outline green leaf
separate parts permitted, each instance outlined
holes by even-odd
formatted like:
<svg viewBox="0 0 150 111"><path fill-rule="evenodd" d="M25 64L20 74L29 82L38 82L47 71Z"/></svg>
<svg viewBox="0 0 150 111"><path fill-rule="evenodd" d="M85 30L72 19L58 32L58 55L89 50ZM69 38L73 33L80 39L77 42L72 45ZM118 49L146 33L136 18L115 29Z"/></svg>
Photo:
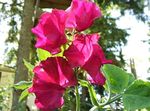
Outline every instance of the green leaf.
<svg viewBox="0 0 150 111"><path fill-rule="evenodd" d="M40 61L46 60L47 58L52 56L48 51L41 49L38 48L37 50L37 54Z"/></svg>
<svg viewBox="0 0 150 111"><path fill-rule="evenodd" d="M31 63L27 62L24 58L23 60L24 64L28 70L29 72L33 73L33 69L34 67Z"/></svg>
<svg viewBox="0 0 150 111"><path fill-rule="evenodd" d="M128 73L129 77L129 80L128 85L132 84L133 81L134 83L135 78L132 73Z"/></svg>
<svg viewBox="0 0 150 111"><path fill-rule="evenodd" d="M19 98L19 102L23 101L24 100L28 97L29 94L28 89L25 89L21 94Z"/></svg>
<svg viewBox="0 0 150 111"><path fill-rule="evenodd" d="M13 86L16 90L17 89L23 90L29 88L32 84L32 82L30 81L22 81L17 83Z"/></svg>
<svg viewBox="0 0 150 111"><path fill-rule="evenodd" d="M124 91L125 89L126 88L127 88L129 80L129 76L128 73L125 72L125 71L118 67L114 65L107 64L103 66L102 69L103 72L105 77L106 77L106 82L107 86L105 87L109 87L110 91L113 93L120 93Z"/></svg>
<svg viewBox="0 0 150 111"><path fill-rule="evenodd" d="M150 107L147 107L146 110L149 111L150 111Z"/></svg>
<svg viewBox="0 0 150 111"><path fill-rule="evenodd" d="M123 95L123 103L125 107L125 109L129 110L133 110L138 109L146 108L150 107L150 82L146 82L142 80L135 80L126 90Z"/></svg>

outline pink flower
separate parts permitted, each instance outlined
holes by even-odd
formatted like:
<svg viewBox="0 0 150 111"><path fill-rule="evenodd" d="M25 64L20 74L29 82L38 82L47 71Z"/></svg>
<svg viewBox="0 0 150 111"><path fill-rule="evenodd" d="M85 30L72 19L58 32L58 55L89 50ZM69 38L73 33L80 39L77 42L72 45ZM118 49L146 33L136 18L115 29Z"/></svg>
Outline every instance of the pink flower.
<svg viewBox="0 0 150 111"><path fill-rule="evenodd" d="M77 82L75 76L71 67L66 60L60 57L51 57L46 60L41 62L39 65L34 68L34 71L35 75L43 81L48 82L59 85L63 87L74 86Z"/></svg>
<svg viewBox="0 0 150 111"><path fill-rule="evenodd" d="M35 101L36 106L43 111L52 111L56 109L56 108L60 108L63 104L64 102L63 98L63 94L65 90L66 89L58 85L43 81L39 78L38 77L34 77L32 89L31 87L29 90L30 93L35 93L36 98Z"/></svg>
<svg viewBox="0 0 150 111"><path fill-rule="evenodd" d="M64 56L67 58L69 63L70 63L72 67L76 67L80 66L81 67L89 73L89 75L88 77L92 84L93 83L103 85L105 83L105 79L101 73L100 70L101 66L105 63L111 63L111 61L107 60L106 59L103 52L101 48L97 42L98 42L99 36L98 34L90 34L86 35L80 34L82 35L75 35L74 41L73 42L71 46L64 52Z"/></svg>
<svg viewBox="0 0 150 111"><path fill-rule="evenodd" d="M86 70L89 74L87 77L90 82L95 84L104 85L105 83L105 79L101 72L100 73L100 69L103 64L112 63L112 61L110 60L106 60L105 56L101 47L97 44L98 45L93 45L93 49L94 49L91 56L87 62L82 66L84 70Z"/></svg>
<svg viewBox="0 0 150 111"><path fill-rule="evenodd" d="M40 48L48 51L53 54L59 53L60 51L60 46L66 43L67 41L65 34L65 27L66 19L67 15L65 11L61 10L53 9L51 13L47 12L41 15L38 25L34 28L33 27L32 31L37 37L37 41L35 46L36 48Z"/></svg>
<svg viewBox="0 0 150 111"><path fill-rule="evenodd" d="M72 44L69 48L69 49L64 52L64 55L67 57L68 61L72 66L72 67L83 66L88 59L89 59L92 54L93 50L93 44L97 44L97 42L99 38L100 37L96 34L90 35L91 34L87 35L80 34L82 35L75 35L74 40Z"/></svg>
<svg viewBox="0 0 150 111"><path fill-rule="evenodd" d="M74 28L78 31L82 31L88 28L92 25L94 20L97 18L101 17L101 12L99 8L95 3L85 0L72 0L71 6L65 11L68 12L68 18L67 22L66 27L70 28Z"/></svg>
<svg viewBox="0 0 150 111"><path fill-rule="evenodd" d="M34 71L35 75L33 81L33 85L29 90L29 92L34 93L35 93L36 97L35 104L36 102L37 107L43 111L47 111L52 110L58 108L60 108L63 104L63 99L62 97L65 90L65 88L70 87L68 86L73 86L77 84L77 81L74 74L72 69L66 60L60 57L51 57L46 60L41 62L39 65L34 68Z"/></svg>
<svg viewBox="0 0 150 111"><path fill-rule="evenodd" d="M99 71L99 73L98 71L96 75L92 74L89 75L88 73L87 78L90 82L91 83L100 85L104 85L105 84L105 80L106 80L102 73Z"/></svg>

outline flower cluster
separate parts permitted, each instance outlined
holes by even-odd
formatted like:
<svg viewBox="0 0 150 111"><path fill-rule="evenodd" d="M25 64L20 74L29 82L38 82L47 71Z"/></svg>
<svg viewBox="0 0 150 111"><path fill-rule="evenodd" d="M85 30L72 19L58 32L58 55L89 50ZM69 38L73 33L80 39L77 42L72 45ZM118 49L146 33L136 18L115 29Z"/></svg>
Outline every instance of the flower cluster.
<svg viewBox="0 0 150 111"><path fill-rule="evenodd" d="M50 12L47 12L41 15L39 22L36 27L31 30L36 35L37 39L35 47L40 48L49 52L55 56L49 57L45 60L40 62L39 65L35 66L34 71L33 85L28 92L35 93L36 97L35 104L36 102L37 107L43 111L53 110L62 106L64 102L63 97L64 92L66 88L77 85L77 79L74 73L74 69L78 67L79 68L87 72L86 78L92 83L100 85L104 85L105 81L104 77L100 71L101 66L106 63L110 63L112 61L106 59L102 50L98 43L97 43L100 37L98 34L81 34L80 32L85 30L90 27L93 23L95 19L101 17L101 12L99 8L95 3L85 0L72 0L71 6L66 10L62 10L54 9ZM76 33L73 35L71 43L68 39L65 33L66 30L73 32L75 29ZM62 58L55 55L61 52L61 46L65 45L68 44L68 47L64 50Z"/></svg>

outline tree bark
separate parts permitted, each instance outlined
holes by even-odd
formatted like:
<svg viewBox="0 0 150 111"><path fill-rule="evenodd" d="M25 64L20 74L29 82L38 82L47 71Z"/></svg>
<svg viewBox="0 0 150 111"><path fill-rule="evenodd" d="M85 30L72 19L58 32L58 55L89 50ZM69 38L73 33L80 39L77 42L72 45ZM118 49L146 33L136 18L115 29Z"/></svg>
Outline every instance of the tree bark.
<svg viewBox="0 0 150 111"><path fill-rule="evenodd" d="M29 60L30 52L31 40L32 36L31 29L33 26L33 20L32 20L34 13L34 0L25 0L24 2L23 15L21 29L20 33L20 37L18 49L17 59L16 72L14 80L14 83L16 83L23 80L27 80L28 78L28 72L26 68L23 63L23 59L27 60L27 61ZM25 111L26 103L27 102L21 103L21 107L19 102L18 102L20 94L20 91L14 90L13 93L13 99L12 104L11 111Z"/></svg>

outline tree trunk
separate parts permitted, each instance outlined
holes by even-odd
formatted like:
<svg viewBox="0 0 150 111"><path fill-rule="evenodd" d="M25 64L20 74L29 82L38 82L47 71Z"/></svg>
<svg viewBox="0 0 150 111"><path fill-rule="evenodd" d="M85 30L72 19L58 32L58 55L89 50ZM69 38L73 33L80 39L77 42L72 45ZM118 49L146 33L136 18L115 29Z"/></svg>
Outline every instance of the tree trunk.
<svg viewBox="0 0 150 111"><path fill-rule="evenodd" d="M23 80L27 80L28 78L28 74L27 70L24 65L23 63L23 59L27 60L28 62L30 53L31 40L32 36L31 29L33 26L33 22L32 18L34 14L34 0L25 0L24 3L23 14L23 18L21 27L20 36L18 51L17 58L17 65L16 72L15 76L14 83L16 83ZM13 93L13 99L12 104L11 111L24 111L26 106L26 102L22 103L21 107L19 102L18 102L20 94L20 91L14 90Z"/></svg>

